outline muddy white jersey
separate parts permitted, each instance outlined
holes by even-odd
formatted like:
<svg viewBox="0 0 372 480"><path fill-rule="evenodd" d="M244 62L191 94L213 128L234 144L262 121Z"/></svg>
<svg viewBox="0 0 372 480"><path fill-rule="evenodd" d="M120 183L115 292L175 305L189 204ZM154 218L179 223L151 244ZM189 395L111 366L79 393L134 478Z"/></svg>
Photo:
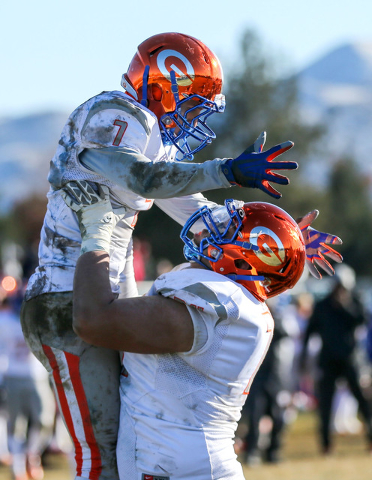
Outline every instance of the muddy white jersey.
<svg viewBox="0 0 372 480"><path fill-rule="evenodd" d="M104 184L108 186L114 199L134 210L147 210L151 205L153 199L178 197L211 189L231 186L219 167L224 160L216 159L200 164L193 164L185 162L174 162L175 147L166 152L162 142L157 117L149 110L124 93L117 91L101 93L79 106L70 116L62 132L57 150L52 160L48 180L54 190L58 189L71 180L82 179Z"/></svg>
<svg viewBox="0 0 372 480"><path fill-rule="evenodd" d="M139 154L143 154L148 160L154 162L167 160L167 157L161 139L159 127L155 115L123 92L114 91L110 92L104 92L90 99L78 107L70 116L62 132L57 150L51 162L51 166L48 178L49 182L54 189L58 189L71 180L80 179L89 180L107 185L110 189L120 200L131 208L137 210L145 210L149 208L149 202L144 198L119 185L82 164L79 157L85 149L110 149L117 154L130 150Z"/></svg>
<svg viewBox="0 0 372 480"><path fill-rule="evenodd" d="M62 132L57 150L52 160L48 179L51 185L48 195L48 205L40 237L39 254L39 266L29 280L26 295L26 299L45 293L71 291L76 262L80 253L81 237L75 213L66 206L60 194L61 187L69 181L78 179L92 181L107 185L110 189L112 204L117 207L123 205L127 208L126 217L116 226L112 238L110 254L110 281L114 292L132 296L136 295L131 238L138 211L149 209L155 200L160 208L182 225L193 212L205 204L215 205L198 192L210 188L217 188L230 185L218 167L222 160L217 159L198 166L186 163L174 162L175 148L163 146L157 120L153 113L122 92L102 92L79 106L70 116Z"/></svg>
<svg viewBox="0 0 372 480"><path fill-rule="evenodd" d="M142 480L146 478L189 480L244 479L241 466L237 461L233 448L233 440L238 421L252 381L266 353L273 335L273 319L266 305L256 300L245 288L215 272L201 269L187 268L162 275L155 282L149 295L159 294L176 300L186 305L194 323L194 341L191 349L188 353L149 355L124 353L124 369L121 381L121 415L117 453L120 479Z"/></svg>

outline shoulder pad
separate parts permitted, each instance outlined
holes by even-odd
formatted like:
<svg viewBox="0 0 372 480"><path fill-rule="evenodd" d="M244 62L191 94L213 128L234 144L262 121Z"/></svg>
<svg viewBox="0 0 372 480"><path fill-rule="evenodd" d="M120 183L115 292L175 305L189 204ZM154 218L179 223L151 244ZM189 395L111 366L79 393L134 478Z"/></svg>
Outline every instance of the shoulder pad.
<svg viewBox="0 0 372 480"><path fill-rule="evenodd" d="M227 279L223 282L224 286L223 293L221 290L221 282L205 281L201 278L199 282L195 277L195 270L185 272L184 270L179 272L171 272L160 277L155 282L156 292L166 297L172 298L196 309L212 315L220 320L225 320L229 317L236 320L239 316L239 310L237 305L233 298L235 292L240 289ZM214 272L205 272L214 274Z"/></svg>
<svg viewBox="0 0 372 480"><path fill-rule="evenodd" d="M109 147L113 146L120 147L122 143L123 139L134 137L138 139L143 136L143 145L147 145L147 139L151 134L153 128L156 122L154 118L138 104L123 96L115 95L111 92L99 95L92 102L81 129L82 146L85 148L92 148Z"/></svg>

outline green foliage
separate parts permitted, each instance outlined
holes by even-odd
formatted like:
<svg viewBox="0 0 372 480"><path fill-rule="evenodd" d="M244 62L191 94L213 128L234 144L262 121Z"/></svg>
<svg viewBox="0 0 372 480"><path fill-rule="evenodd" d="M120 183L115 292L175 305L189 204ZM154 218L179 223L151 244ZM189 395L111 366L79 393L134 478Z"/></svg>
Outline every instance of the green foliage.
<svg viewBox="0 0 372 480"><path fill-rule="evenodd" d="M46 210L46 206L47 202L45 196L35 195L15 203L8 217L3 220L6 232L7 232L7 238L23 246L34 243L39 240L41 228Z"/></svg>
<svg viewBox="0 0 372 480"><path fill-rule="evenodd" d="M372 211L370 197L370 185L368 180L360 174L354 161L350 158L343 158L334 167L331 176L327 195L329 227L341 237L343 241L343 246L337 249L344 255L344 260L354 268L358 274L372 275L372 265L368 258L372 249Z"/></svg>
<svg viewBox="0 0 372 480"><path fill-rule="evenodd" d="M323 129L319 126L304 125L299 116L297 97L297 88L295 76L286 80L275 78L274 73L276 69L275 60L267 57L261 41L253 31L247 30L243 35L240 47L239 62L228 72L224 92L226 96L226 112L222 115L217 115L215 127L217 138L208 149L203 150L197 160L208 158L236 156L255 140L262 130L268 131L267 146L269 147L287 140L291 140L295 143L295 147L285 155L287 160L298 160L310 150L312 143L319 138Z"/></svg>

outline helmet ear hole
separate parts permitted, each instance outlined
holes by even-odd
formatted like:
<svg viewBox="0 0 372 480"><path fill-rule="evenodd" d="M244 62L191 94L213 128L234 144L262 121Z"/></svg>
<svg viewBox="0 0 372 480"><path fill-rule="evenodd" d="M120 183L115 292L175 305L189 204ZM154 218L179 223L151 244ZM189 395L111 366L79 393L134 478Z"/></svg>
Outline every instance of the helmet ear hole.
<svg viewBox="0 0 372 480"><path fill-rule="evenodd" d="M241 258L242 259L235 259L234 262L236 268L238 269L247 270L247 271L252 269L252 267L245 259Z"/></svg>
<svg viewBox="0 0 372 480"><path fill-rule="evenodd" d="M160 85L158 84L150 84L151 92L150 98L155 99L153 100L161 102L163 95L163 91Z"/></svg>

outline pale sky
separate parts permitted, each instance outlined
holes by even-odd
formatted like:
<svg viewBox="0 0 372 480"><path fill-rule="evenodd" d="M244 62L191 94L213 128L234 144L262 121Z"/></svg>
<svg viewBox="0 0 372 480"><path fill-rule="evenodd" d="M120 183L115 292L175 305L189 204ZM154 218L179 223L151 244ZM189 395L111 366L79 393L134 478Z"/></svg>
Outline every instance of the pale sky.
<svg viewBox="0 0 372 480"><path fill-rule="evenodd" d="M256 29L266 47L283 60L283 72L297 71L342 44L358 41L372 41L372 3L365 0L314 0L310 1L292 0L199 0L183 1L135 0L129 1L75 0L20 0L13 2L5 0L0 7L0 63L1 67L0 94L0 117L12 117L53 110L60 110L68 113L85 100L104 90L120 89L121 74L125 72L138 44L150 36L161 32L174 31L189 34L201 40L218 55L225 70L229 62L235 57L241 34L247 26Z"/></svg>

